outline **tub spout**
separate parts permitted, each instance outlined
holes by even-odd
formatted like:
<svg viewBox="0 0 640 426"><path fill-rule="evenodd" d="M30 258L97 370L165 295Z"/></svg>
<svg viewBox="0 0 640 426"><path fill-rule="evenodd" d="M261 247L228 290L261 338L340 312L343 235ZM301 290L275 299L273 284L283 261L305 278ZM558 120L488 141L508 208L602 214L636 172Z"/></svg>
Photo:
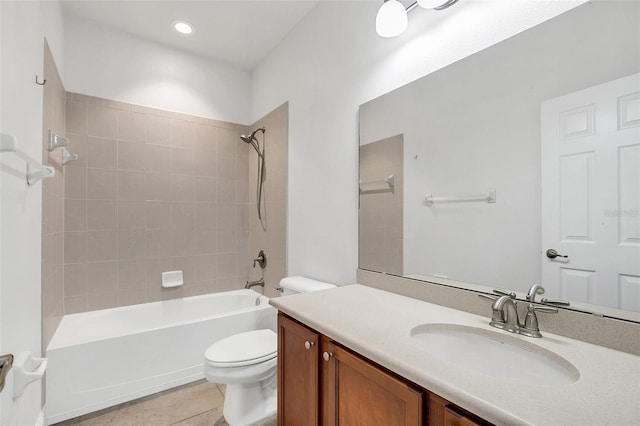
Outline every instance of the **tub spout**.
<svg viewBox="0 0 640 426"><path fill-rule="evenodd" d="M254 286L260 286L264 288L265 284L263 277L258 280L254 281L247 281L245 285L245 289L249 289Z"/></svg>

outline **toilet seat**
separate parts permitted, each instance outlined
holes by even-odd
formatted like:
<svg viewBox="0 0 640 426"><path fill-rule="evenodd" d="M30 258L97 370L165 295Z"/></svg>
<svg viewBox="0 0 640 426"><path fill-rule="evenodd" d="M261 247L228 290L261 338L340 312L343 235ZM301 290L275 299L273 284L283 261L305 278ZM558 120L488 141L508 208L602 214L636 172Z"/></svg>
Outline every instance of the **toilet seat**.
<svg viewBox="0 0 640 426"><path fill-rule="evenodd" d="M212 367L219 367L226 368L247 366L261 363L277 357L277 334L269 329L261 329L238 334L225 338L215 343L208 348L205 353L205 363Z"/></svg>

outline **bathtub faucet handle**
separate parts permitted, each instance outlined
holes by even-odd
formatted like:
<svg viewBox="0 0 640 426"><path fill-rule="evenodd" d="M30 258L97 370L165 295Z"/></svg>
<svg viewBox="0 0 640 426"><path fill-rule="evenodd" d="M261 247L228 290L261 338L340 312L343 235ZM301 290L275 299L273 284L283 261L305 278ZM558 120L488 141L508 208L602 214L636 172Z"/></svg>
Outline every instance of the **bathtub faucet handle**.
<svg viewBox="0 0 640 426"><path fill-rule="evenodd" d="M261 269L265 269L267 262L266 252L264 250L260 250L257 258L253 259L253 268L257 267L256 266L256 263L258 263Z"/></svg>

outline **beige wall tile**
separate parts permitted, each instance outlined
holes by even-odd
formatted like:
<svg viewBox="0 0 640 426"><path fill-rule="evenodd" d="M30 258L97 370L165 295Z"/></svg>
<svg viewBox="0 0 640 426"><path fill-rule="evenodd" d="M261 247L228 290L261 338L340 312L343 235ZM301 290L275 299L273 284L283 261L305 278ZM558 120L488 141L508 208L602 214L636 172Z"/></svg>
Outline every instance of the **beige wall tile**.
<svg viewBox="0 0 640 426"><path fill-rule="evenodd" d="M69 133L82 134L86 134L87 130L87 106L86 102L82 102L66 101L66 131Z"/></svg>
<svg viewBox="0 0 640 426"><path fill-rule="evenodd" d="M236 131L222 128L218 128L216 143L217 146L216 149L219 154L223 156L235 156L237 153L239 144L244 144L240 138L241 132Z"/></svg>
<svg viewBox="0 0 640 426"><path fill-rule="evenodd" d="M152 115L148 115L146 121L146 142L152 144L169 146L171 143L171 122L169 119Z"/></svg>
<svg viewBox="0 0 640 426"><path fill-rule="evenodd" d="M87 166L87 139L86 134L73 134L67 133L66 136L69 142L68 150L73 153L78 155L78 159L70 162L65 165L66 169L70 168L85 167Z"/></svg>
<svg viewBox="0 0 640 426"><path fill-rule="evenodd" d="M146 258L146 231L139 229L128 230L118 231L118 258L121 260L141 260Z"/></svg>
<svg viewBox="0 0 640 426"><path fill-rule="evenodd" d="M171 175L171 201L178 202L195 202L195 176L177 175Z"/></svg>
<svg viewBox="0 0 640 426"><path fill-rule="evenodd" d="M168 173L146 173L146 201L172 201L171 186L171 175Z"/></svg>
<svg viewBox="0 0 640 426"><path fill-rule="evenodd" d="M87 281L88 277L87 272L87 263L80 263L78 264L68 264L64 265L64 276L65 280L64 287L64 297L78 296L86 294L87 290Z"/></svg>
<svg viewBox="0 0 640 426"><path fill-rule="evenodd" d="M167 257L168 258L156 259L151 259L146 261L146 266L147 270L146 277L146 288L155 288L160 289L162 284L161 275L163 272L167 272L172 270L171 258Z"/></svg>
<svg viewBox="0 0 640 426"><path fill-rule="evenodd" d="M171 203L171 229L178 230L191 230L195 229L196 219L196 207L195 203Z"/></svg>
<svg viewBox="0 0 640 426"><path fill-rule="evenodd" d="M193 283L188 283L183 286L183 297L189 297L203 295L213 293L216 291L214 279L208 281L204 281ZM216 414L213 418L214 420L221 417L222 412L221 414ZM205 424L211 424L209 423L202 423Z"/></svg>
<svg viewBox="0 0 640 426"><path fill-rule="evenodd" d="M217 226L218 230L223 231L227 231L236 230L239 222L239 214L237 206L234 204L222 204L217 207L218 214L217 221Z"/></svg>
<svg viewBox="0 0 640 426"><path fill-rule="evenodd" d="M195 281L199 282L203 281L212 280L216 277L217 265L217 255L213 254L206 255L199 255L194 257L195 261Z"/></svg>
<svg viewBox="0 0 640 426"><path fill-rule="evenodd" d="M123 291L144 288L146 287L146 260L122 260L118 262L118 287L119 291Z"/></svg>
<svg viewBox="0 0 640 426"><path fill-rule="evenodd" d="M118 297L117 306L126 306L140 304L147 302L146 295L146 291L143 287L142 289L128 290L122 290L117 293Z"/></svg>
<svg viewBox="0 0 640 426"><path fill-rule="evenodd" d="M118 262L112 261L110 262L89 262L87 265L88 280L87 285L87 292L89 295L106 293L117 292L118 288Z"/></svg>
<svg viewBox="0 0 640 426"><path fill-rule="evenodd" d="M65 171L65 199L86 199L87 193L87 170L84 168L67 168Z"/></svg>
<svg viewBox="0 0 640 426"><path fill-rule="evenodd" d="M139 142L145 142L146 138L147 116L146 114L130 111L118 110L118 139L121 140Z"/></svg>
<svg viewBox="0 0 640 426"><path fill-rule="evenodd" d="M183 272L183 279L184 283L191 283L195 282L196 272L196 261L194 257L173 257L172 260L172 270L179 270Z"/></svg>
<svg viewBox="0 0 640 426"><path fill-rule="evenodd" d="M216 229L211 228L209 229L198 229L196 233L196 254L213 254L217 252L217 233Z"/></svg>
<svg viewBox="0 0 640 426"><path fill-rule="evenodd" d="M144 173L123 171L118 171L118 199L125 201L144 201L146 197L146 177Z"/></svg>
<svg viewBox="0 0 640 426"><path fill-rule="evenodd" d="M68 285L63 304L68 313L241 288L249 274L255 244L273 251L278 261L274 261L278 271L265 271L269 280L276 280L284 266L285 238L263 235L255 214L254 196L257 158L249 146L240 141L239 135L252 130L242 126L73 94L68 99L78 105L67 105L66 109L74 109L78 152L85 152L83 159L66 168L65 185L68 229L78 229L64 235ZM285 202L286 186L286 141L273 141L268 148L275 161L284 162L283 173L275 170L269 176L275 183L267 187L270 202ZM176 269L184 271L185 285L178 289L161 289L161 273ZM50 262L43 262L43 274L49 274L53 282L58 275ZM54 229L54 223L63 221L62 213L59 219L49 215L42 229ZM284 234L285 226L277 221L268 227ZM277 203L267 207L270 214L285 210ZM274 138L279 135L274 123L267 122ZM49 238L43 254L55 245L54 239ZM51 198L45 202L54 207L56 200ZM45 194L54 194L51 183ZM50 309L63 309L50 302ZM93 274L99 279L86 283ZM286 133L286 119L280 124ZM81 124L84 113L85 126Z"/></svg>
<svg viewBox="0 0 640 426"><path fill-rule="evenodd" d="M163 258L171 257L171 232L168 230L146 230L146 259Z"/></svg>
<svg viewBox="0 0 640 426"><path fill-rule="evenodd" d="M171 230L171 252L172 256L177 257L191 256L196 254L196 232L193 230Z"/></svg>
<svg viewBox="0 0 640 426"><path fill-rule="evenodd" d="M146 151L146 172L152 172L169 173L171 169L171 156L172 148L165 146L147 144L145 147Z"/></svg>
<svg viewBox="0 0 640 426"><path fill-rule="evenodd" d="M171 202L154 202L148 201L145 203L146 207L146 227L148 230L155 229L169 229L171 225Z"/></svg>
<svg viewBox="0 0 640 426"><path fill-rule="evenodd" d="M213 229L217 228L218 214L218 205L211 203L200 203L196 205L196 220L195 225L196 229Z"/></svg>
<svg viewBox="0 0 640 426"><path fill-rule="evenodd" d="M87 232L64 232L64 263L72 263L85 262L87 258Z"/></svg>
<svg viewBox="0 0 640 426"><path fill-rule="evenodd" d="M216 203L217 198L217 181L215 178L201 177L196 177L195 183L196 185L195 192L196 202Z"/></svg>
<svg viewBox="0 0 640 426"><path fill-rule="evenodd" d="M236 229L222 230L218 229L216 234L217 244L217 253L234 253L238 251L238 237Z"/></svg>
<svg viewBox="0 0 640 426"><path fill-rule="evenodd" d="M146 165L146 151L144 143L132 142L118 141L117 166L118 170L135 171L144 172Z"/></svg>
<svg viewBox="0 0 640 426"><path fill-rule="evenodd" d="M117 292L112 292L110 293L88 294L87 299L87 309L91 311L94 310L106 309L110 308L117 307Z"/></svg>
<svg viewBox="0 0 640 426"><path fill-rule="evenodd" d="M217 177L222 180L233 180L237 179L237 161L236 156L217 156Z"/></svg>
<svg viewBox="0 0 640 426"><path fill-rule="evenodd" d="M197 176L212 177L217 177L217 153L214 151L197 151L198 154L195 160L195 168Z"/></svg>
<svg viewBox="0 0 640 426"><path fill-rule="evenodd" d="M107 169L116 169L117 165L117 144L116 140L92 137L88 137L86 142L87 156L87 163L88 167Z"/></svg>
<svg viewBox="0 0 640 426"><path fill-rule="evenodd" d="M196 138L196 125L191 122L179 120L171 120L171 145L175 147L189 148L191 149L195 148Z"/></svg>
<svg viewBox="0 0 640 426"><path fill-rule="evenodd" d="M83 312L87 311L88 307L87 302L87 295L85 294L80 296L64 297L64 312L66 315L71 314Z"/></svg>
<svg viewBox="0 0 640 426"><path fill-rule="evenodd" d="M217 280L231 278L236 276L237 272L237 258L235 254L223 254L218 254Z"/></svg>
<svg viewBox="0 0 640 426"><path fill-rule="evenodd" d="M86 231L86 218L87 212L85 200L78 200L68 199L64 201L64 229L68 231Z"/></svg>
<svg viewBox="0 0 640 426"><path fill-rule="evenodd" d="M142 229L146 229L146 206L144 201L118 201L118 210L117 214L118 218L117 222L118 230Z"/></svg>
<svg viewBox="0 0 640 426"><path fill-rule="evenodd" d="M219 204L233 204L237 203L237 182L234 180L222 180L218 179L216 183L217 198L216 201Z"/></svg>
<svg viewBox="0 0 640 426"><path fill-rule="evenodd" d="M88 106L88 135L98 137L113 139L117 139L117 110L96 103L90 102Z"/></svg>
<svg viewBox="0 0 640 426"><path fill-rule="evenodd" d="M113 200L87 200L86 205L87 203L87 231L115 231L117 228L117 202Z"/></svg>
<svg viewBox="0 0 640 426"><path fill-rule="evenodd" d="M87 168L87 180L86 189L87 199L104 199L115 200L117 195L117 176L115 170L105 170L103 169Z"/></svg>
<svg viewBox="0 0 640 426"><path fill-rule="evenodd" d="M192 149L172 148L171 173L185 175L195 175L196 171L196 151Z"/></svg>
<svg viewBox="0 0 640 426"><path fill-rule="evenodd" d="M202 124L197 124L196 127L196 148L198 152L209 151L216 151L216 134L217 132L216 127L208 125Z"/></svg>
<svg viewBox="0 0 640 426"><path fill-rule="evenodd" d="M89 262L108 261L117 259L118 251L118 244L117 231L93 231L87 232L87 244L86 257Z"/></svg>

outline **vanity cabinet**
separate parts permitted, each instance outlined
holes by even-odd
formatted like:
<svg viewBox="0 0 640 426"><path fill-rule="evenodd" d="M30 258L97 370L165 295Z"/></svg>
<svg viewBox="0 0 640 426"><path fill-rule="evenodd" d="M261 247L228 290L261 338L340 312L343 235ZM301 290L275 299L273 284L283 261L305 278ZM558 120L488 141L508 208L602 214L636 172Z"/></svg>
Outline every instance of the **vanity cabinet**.
<svg viewBox="0 0 640 426"><path fill-rule="evenodd" d="M279 312L278 319L278 426L335 425L374 425L431 426L454 425L469 426L483 424L477 423L462 410L445 400L388 371L339 344Z"/></svg>
<svg viewBox="0 0 640 426"><path fill-rule="evenodd" d="M277 373L278 387L278 425L313 426L319 425L319 349L320 335L316 332L280 314L278 314L278 369Z"/></svg>

